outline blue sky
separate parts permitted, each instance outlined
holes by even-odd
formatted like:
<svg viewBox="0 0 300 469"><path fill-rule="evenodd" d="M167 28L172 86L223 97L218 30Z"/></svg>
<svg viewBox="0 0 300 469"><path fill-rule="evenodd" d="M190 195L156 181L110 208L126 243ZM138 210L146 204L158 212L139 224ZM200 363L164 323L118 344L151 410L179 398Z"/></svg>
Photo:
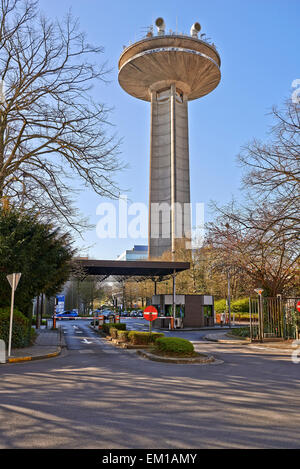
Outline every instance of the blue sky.
<svg viewBox="0 0 300 469"><path fill-rule="evenodd" d="M253 138L266 138L271 122L268 113L273 105L281 105L284 99L292 95L291 82L300 77L299 60L299 32L300 0L218 0L202 1L154 0L150 2L133 1L71 0L40 0L41 11L52 17L60 17L71 8L74 15L79 18L81 29L87 33L90 42L104 47L103 59L112 70L109 85L97 85L92 92L99 100L113 107L111 119L119 136L123 138L121 159L129 165L128 169L119 174L118 179L121 188L129 189L128 196L132 201L148 203L149 176L150 104L135 99L124 92L118 84L118 62L123 46L142 38L145 28L151 25L159 15L165 19L167 29L175 30L177 22L179 32L188 33L192 24L198 20L203 30L217 46L222 62L221 67L222 79L217 89L209 95L189 104L190 167L191 177L191 200L193 204L201 202L205 204L205 220L211 218L208 208L209 201L214 200L221 204L228 202L232 197L241 198L241 170L238 166L236 157L241 147ZM80 253L101 259L115 259L118 254L136 244L146 244L146 239L98 239L95 229L85 233L83 240L78 240L77 245L82 247ZM84 190L76 202L79 209L95 225L99 219L95 212L98 204L105 201L91 191Z"/></svg>

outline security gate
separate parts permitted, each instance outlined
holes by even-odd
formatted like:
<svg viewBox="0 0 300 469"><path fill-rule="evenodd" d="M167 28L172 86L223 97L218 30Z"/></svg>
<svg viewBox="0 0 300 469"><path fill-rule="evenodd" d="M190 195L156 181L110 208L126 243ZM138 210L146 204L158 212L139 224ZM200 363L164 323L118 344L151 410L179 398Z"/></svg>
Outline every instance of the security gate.
<svg viewBox="0 0 300 469"><path fill-rule="evenodd" d="M296 305L300 298L283 298L279 295L276 297L262 297L261 295L255 298L249 298L250 332L250 337L253 341L257 340L263 342L266 338L298 339L300 328L300 313L297 312Z"/></svg>

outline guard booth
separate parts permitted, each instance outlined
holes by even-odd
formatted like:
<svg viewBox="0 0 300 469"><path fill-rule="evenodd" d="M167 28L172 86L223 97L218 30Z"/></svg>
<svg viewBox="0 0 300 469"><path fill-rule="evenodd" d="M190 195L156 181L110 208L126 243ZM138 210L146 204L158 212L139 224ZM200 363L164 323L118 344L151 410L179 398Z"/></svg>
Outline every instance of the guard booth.
<svg viewBox="0 0 300 469"><path fill-rule="evenodd" d="M204 327L213 327L215 324L214 301L214 297L210 295L175 295L176 311L175 328ZM169 328L171 317L173 317L173 295L154 295L152 298L152 305L158 309L159 316L155 321L155 327L162 328L162 329Z"/></svg>

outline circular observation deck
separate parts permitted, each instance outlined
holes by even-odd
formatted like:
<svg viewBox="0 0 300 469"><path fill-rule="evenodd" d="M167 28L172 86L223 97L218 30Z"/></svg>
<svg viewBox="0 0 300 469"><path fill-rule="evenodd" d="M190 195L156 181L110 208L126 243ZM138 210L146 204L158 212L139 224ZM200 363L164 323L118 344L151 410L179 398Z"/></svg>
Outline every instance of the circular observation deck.
<svg viewBox="0 0 300 469"><path fill-rule="evenodd" d="M131 45L124 50L119 60L119 83L126 92L135 97L147 101L151 101L151 90L159 91L167 88L173 83L186 95L188 100L193 100L206 95L217 87L221 78L220 67L221 59L215 48L206 42L193 37L178 35L165 35L146 38Z"/></svg>

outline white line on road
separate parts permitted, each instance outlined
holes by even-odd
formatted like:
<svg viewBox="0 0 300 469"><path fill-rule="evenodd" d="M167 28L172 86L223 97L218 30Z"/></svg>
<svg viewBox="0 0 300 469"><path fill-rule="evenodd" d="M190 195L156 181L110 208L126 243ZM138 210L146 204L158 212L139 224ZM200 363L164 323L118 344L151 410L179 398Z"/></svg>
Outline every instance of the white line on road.
<svg viewBox="0 0 300 469"><path fill-rule="evenodd" d="M85 338L80 342L87 344L91 344L92 342L93 341L89 341Z"/></svg>

